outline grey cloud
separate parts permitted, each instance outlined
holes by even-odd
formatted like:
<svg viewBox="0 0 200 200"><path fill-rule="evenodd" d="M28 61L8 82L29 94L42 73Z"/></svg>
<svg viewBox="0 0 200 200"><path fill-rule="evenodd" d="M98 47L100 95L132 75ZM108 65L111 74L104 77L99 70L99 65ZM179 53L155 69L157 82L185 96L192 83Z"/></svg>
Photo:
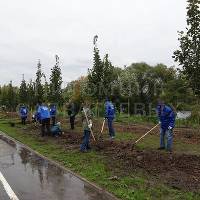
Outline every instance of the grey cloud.
<svg viewBox="0 0 200 200"><path fill-rule="evenodd" d="M54 54L58 54L61 59L63 77L64 81L69 81L87 73L87 69L92 66L93 49L92 40L94 35L99 34L98 45L102 56L108 53L113 63L117 66L129 65L133 62L137 62L144 61L151 64L162 63L170 66L175 64L171 58L173 51L178 47L177 36L177 31L184 29L186 22L186 0L156 0L152 1L142 0L83 0L50 0L46 1L36 0L20 0L16 1L8 0L0 0L0 84L7 83L12 79L15 84L20 84L22 72L28 80L35 75L37 60L41 59L44 71L49 77L50 70L55 62Z"/></svg>

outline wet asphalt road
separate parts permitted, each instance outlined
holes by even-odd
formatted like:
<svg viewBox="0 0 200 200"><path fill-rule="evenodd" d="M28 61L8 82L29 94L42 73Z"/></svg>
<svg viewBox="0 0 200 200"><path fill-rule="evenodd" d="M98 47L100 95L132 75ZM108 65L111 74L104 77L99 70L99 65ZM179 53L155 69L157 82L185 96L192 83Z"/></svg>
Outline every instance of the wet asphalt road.
<svg viewBox="0 0 200 200"><path fill-rule="evenodd" d="M96 188L74 176L56 165L40 157L34 153L19 144L9 140L5 141L0 138L0 171L11 187L14 192L20 200L112 200L112 197L105 193L97 190ZM0 200L9 200L8 196L0 180Z"/></svg>
<svg viewBox="0 0 200 200"><path fill-rule="evenodd" d="M1 182L0 183L0 199L3 200L9 200L9 198L5 190L4 189L4 188Z"/></svg>

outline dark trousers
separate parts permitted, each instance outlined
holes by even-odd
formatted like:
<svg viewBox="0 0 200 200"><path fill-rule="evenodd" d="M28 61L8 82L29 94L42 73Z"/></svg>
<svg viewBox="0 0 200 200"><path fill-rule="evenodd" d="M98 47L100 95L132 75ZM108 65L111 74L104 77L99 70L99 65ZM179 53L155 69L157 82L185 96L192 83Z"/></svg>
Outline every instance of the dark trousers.
<svg viewBox="0 0 200 200"><path fill-rule="evenodd" d="M74 127L75 121L75 116L70 116L70 122L71 128L73 131Z"/></svg>
<svg viewBox="0 0 200 200"><path fill-rule="evenodd" d="M21 117L21 122L23 126L24 124L25 126L26 122L27 117Z"/></svg>
<svg viewBox="0 0 200 200"><path fill-rule="evenodd" d="M54 116L51 117L52 125L54 126L56 122L56 117Z"/></svg>
<svg viewBox="0 0 200 200"><path fill-rule="evenodd" d="M41 133L43 137L45 134L45 128L46 130L47 135L51 134L50 133L50 118L46 118L46 119L41 120L42 125L41 128Z"/></svg>
<svg viewBox="0 0 200 200"><path fill-rule="evenodd" d="M114 137L115 135L115 131L113 127L113 119L108 119L110 118L107 119L109 132L110 137Z"/></svg>
<svg viewBox="0 0 200 200"><path fill-rule="evenodd" d="M84 130L83 141L80 148L81 151L85 151L90 149L89 141L90 137L90 131L88 130Z"/></svg>

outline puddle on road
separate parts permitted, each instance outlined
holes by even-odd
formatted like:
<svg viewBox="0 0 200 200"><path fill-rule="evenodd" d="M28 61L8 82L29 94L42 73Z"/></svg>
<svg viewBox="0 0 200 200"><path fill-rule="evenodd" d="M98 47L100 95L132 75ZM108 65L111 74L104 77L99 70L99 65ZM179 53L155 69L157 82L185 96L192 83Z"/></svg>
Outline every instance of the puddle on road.
<svg viewBox="0 0 200 200"><path fill-rule="evenodd" d="M8 182L11 186L20 200L112 200L112 197L101 191L99 191L95 188L69 173L67 171L40 157L34 153L20 145L8 139L3 136L0 136L0 170L4 175Z"/></svg>

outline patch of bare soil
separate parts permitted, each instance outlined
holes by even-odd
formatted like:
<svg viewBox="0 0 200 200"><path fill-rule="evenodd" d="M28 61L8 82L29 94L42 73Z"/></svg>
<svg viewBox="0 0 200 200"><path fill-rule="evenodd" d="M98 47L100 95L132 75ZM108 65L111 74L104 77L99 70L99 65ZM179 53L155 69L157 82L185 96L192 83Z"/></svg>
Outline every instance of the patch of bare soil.
<svg viewBox="0 0 200 200"><path fill-rule="evenodd" d="M131 143L125 142L114 142L106 141L102 150L104 154L108 156L109 160L109 167L114 168L117 166L119 168L118 170L128 175L134 172L141 171L145 174L149 175L153 178L157 178L166 184L172 187L177 189L181 189L185 191L200 191L200 156L180 154L168 153L158 151L148 150L143 150L143 151L135 149Z"/></svg>
<svg viewBox="0 0 200 200"><path fill-rule="evenodd" d="M140 150L135 147L132 142L125 142L104 140L100 140L95 143L92 140L92 148L105 156L107 163L107 167L115 173L116 170L119 175L130 175L134 172L141 172L149 176L152 180L156 179L174 188L186 191L200 191L200 156L170 153L160 151L152 150ZM80 145L82 141L82 134L74 131L67 130L61 137L55 138L55 142L63 147L67 150L78 150ZM199 136L191 133L188 130L184 130L181 134L182 129L177 129L176 137L179 137L189 139L199 140ZM30 134L39 134L39 129L33 125L31 125L24 131ZM138 129L144 133L147 129L139 127ZM191 137L187 137L188 131ZM48 141L48 137L44 139Z"/></svg>
<svg viewBox="0 0 200 200"><path fill-rule="evenodd" d="M174 137L180 139L185 142L187 143L194 144L200 144L200 131L199 129L187 128L175 128L174 131ZM134 124L128 125L116 123L115 126L116 131L119 132L132 132L133 134L137 134L142 135L146 133L148 131L154 126L150 125L144 125ZM157 129L153 130L151 134L159 134L159 128L155 128Z"/></svg>

